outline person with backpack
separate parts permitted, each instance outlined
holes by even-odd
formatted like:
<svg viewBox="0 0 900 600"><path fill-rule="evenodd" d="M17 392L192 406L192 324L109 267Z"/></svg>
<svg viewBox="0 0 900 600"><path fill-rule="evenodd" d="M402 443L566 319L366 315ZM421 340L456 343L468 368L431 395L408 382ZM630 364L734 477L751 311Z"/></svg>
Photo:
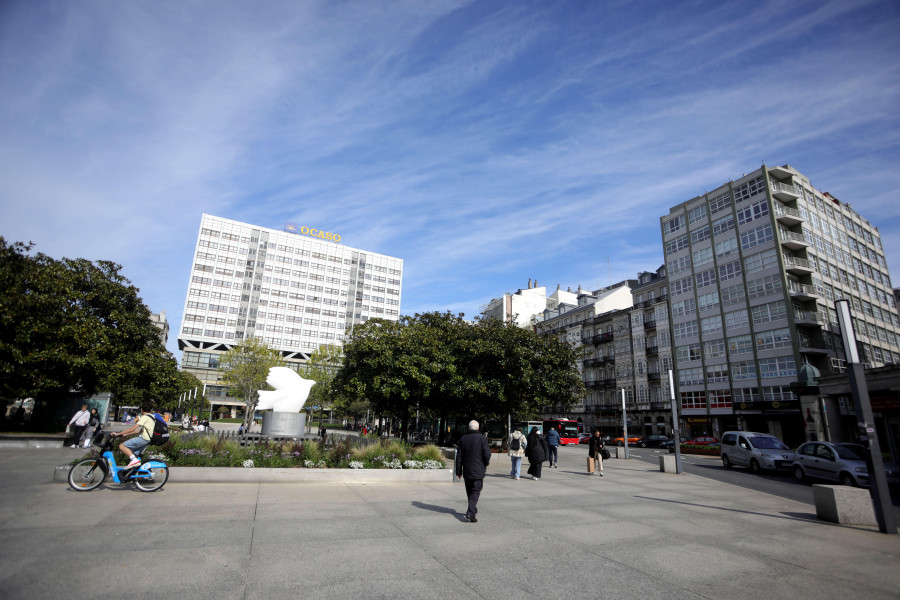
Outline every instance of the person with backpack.
<svg viewBox="0 0 900 600"><path fill-rule="evenodd" d="M510 459L512 464L510 477L517 480L520 478L520 472L521 462L526 453L527 441L520 429L514 429L512 434L509 439L508 446Z"/></svg>
<svg viewBox="0 0 900 600"><path fill-rule="evenodd" d="M141 465L141 461L139 456L146 447L150 444L157 422L153 414L153 405L149 402L144 402L140 408L142 413L133 426L127 430L119 433L112 433L112 437L125 437L140 432L139 435L119 444L119 449L131 460L124 468L130 468Z"/></svg>

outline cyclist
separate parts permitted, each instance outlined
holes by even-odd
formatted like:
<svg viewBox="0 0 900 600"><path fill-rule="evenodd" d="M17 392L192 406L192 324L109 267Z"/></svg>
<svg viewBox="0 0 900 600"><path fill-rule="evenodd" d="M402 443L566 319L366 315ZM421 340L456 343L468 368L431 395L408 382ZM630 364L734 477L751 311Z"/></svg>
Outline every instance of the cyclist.
<svg viewBox="0 0 900 600"><path fill-rule="evenodd" d="M119 444L119 448L126 456L130 458L130 462L125 467L126 469L141 465L141 461L139 457L140 453L149 445L155 426L155 418L153 414L153 405L149 402L144 402L140 407L142 414L131 428L117 434L113 432L112 436L119 436L124 437L140 431L140 435Z"/></svg>

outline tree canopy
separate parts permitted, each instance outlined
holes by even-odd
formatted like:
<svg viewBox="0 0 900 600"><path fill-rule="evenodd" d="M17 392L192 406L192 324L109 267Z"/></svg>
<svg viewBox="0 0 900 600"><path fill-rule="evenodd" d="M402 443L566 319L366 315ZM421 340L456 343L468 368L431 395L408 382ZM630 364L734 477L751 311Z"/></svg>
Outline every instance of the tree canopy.
<svg viewBox="0 0 900 600"><path fill-rule="evenodd" d="M249 429L258 400L258 391L270 389L266 381L269 369L278 366L285 366L285 362L280 353L257 338L250 338L242 341L234 346L220 358L218 370L223 373L223 382L230 387L229 395L243 401L247 409L244 416L244 427Z"/></svg>
<svg viewBox="0 0 900 600"><path fill-rule="evenodd" d="M331 345L322 345L315 350L304 365L301 373L305 378L314 380L317 384L313 386L305 406L311 409L315 406L319 407L321 415L326 409L333 408L339 401L340 389L334 386L334 380L342 361L341 351L340 347Z"/></svg>
<svg viewBox="0 0 900 600"><path fill-rule="evenodd" d="M541 337L530 331L492 319L468 322L458 315L434 312L401 317L399 321L372 319L353 328L344 346L344 364L336 379L349 398L367 398L375 410L397 417L401 423L401 435L407 436L410 417L417 408L435 413L444 418L499 420L509 414L518 419L536 416L544 405L569 406L584 393L583 381L577 369L580 351L554 338Z"/></svg>
<svg viewBox="0 0 900 600"><path fill-rule="evenodd" d="M164 400L177 390L178 373L176 361L164 347L158 329L150 319L150 312L129 280L120 274L121 266L112 262L81 259L54 259L42 253L31 254L34 245L20 242L10 243L0 236L0 396L11 398L33 397L42 400L52 400L71 394L87 396L103 391L112 392L120 403L139 403L145 400Z"/></svg>

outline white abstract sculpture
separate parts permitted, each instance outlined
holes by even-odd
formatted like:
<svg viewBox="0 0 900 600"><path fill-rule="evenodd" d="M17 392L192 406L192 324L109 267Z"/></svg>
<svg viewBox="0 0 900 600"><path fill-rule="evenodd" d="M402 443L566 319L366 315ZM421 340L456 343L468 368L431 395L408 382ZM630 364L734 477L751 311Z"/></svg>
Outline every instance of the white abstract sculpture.
<svg viewBox="0 0 900 600"><path fill-rule="evenodd" d="M272 391L259 391L259 401L256 408L260 410L272 409L275 413L297 413L301 410L309 395L311 389L316 381L302 378L294 371L286 367L271 367L266 382L275 389Z"/></svg>

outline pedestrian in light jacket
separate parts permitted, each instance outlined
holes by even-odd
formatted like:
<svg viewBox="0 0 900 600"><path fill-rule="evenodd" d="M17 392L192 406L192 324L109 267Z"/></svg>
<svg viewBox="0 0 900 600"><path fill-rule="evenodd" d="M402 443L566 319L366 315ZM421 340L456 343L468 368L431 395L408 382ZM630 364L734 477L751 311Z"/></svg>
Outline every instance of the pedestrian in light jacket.
<svg viewBox="0 0 900 600"><path fill-rule="evenodd" d="M522 458L526 455L527 443L526 436L522 433L520 429L515 429L509 439L508 445L511 462L511 468L510 477L517 480L520 478L520 470ZM514 449L514 445L519 447Z"/></svg>

